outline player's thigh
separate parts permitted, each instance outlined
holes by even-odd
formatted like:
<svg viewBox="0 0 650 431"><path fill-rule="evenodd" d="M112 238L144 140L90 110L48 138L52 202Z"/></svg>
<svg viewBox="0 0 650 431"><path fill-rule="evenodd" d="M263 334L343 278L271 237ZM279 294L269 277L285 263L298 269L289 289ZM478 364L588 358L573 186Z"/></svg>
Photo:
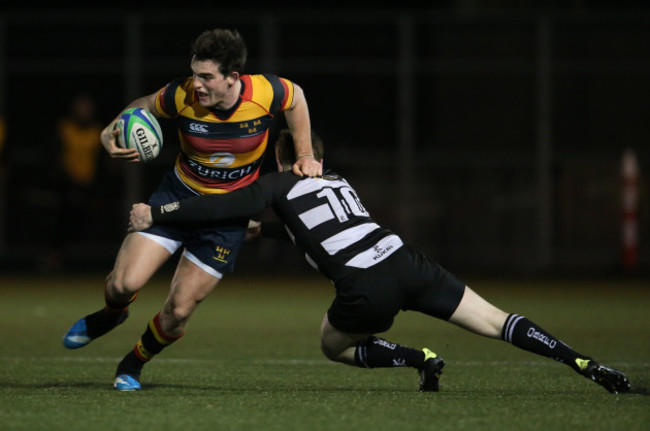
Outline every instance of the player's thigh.
<svg viewBox="0 0 650 431"><path fill-rule="evenodd" d="M420 252L410 247L405 246L403 250L396 257L395 270L398 275L400 288L407 298L404 309L418 311L433 317L448 321L461 302L465 288L465 283L461 282L451 273L437 263L432 261Z"/></svg>
<svg viewBox="0 0 650 431"><path fill-rule="evenodd" d="M200 266L184 256L181 256L172 280L168 303L174 307L187 309L191 311L195 305L199 303L209 295L214 289L220 280L214 273L207 271L204 266Z"/></svg>
<svg viewBox="0 0 650 431"><path fill-rule="evenodd" d="M463 328L484 336L495 338L500 338L502 327L508 315L507 313L488 302L467 286L466 287L462 299L456 310L451 317L449 321Z"/></svg>
<svg viewBox="0 0 650 431"><path fill-rule="evenodd" d="M120 290L136 291L140 289L172 254L169 250L159 243L146 236L135 233L131 233L125 237L117 256L113 270L107 279L107 285Z"/></svg>

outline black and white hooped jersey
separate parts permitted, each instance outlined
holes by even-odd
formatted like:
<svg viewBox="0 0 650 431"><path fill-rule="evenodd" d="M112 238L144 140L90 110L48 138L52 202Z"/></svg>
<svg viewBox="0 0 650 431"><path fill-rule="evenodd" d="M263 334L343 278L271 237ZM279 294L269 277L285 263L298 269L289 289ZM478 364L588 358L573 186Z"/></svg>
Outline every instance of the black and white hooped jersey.
<svg viewBox="0 0 650 431"><path fill-rule="evenodd" d="M290 237L299 248L303 250L308 261L331 280L336 281L356 270L370 267L384 260L403 245L402 241L397 235L374 222L362 204L356 192L343 177L330 174L315 178L302 178L289 173L275 173L262 176L249 186L227 194L199 196L152 209L154 223L189 222L206 222L238 217L255 215L267 207L272 207L286 227Z"/></svg>

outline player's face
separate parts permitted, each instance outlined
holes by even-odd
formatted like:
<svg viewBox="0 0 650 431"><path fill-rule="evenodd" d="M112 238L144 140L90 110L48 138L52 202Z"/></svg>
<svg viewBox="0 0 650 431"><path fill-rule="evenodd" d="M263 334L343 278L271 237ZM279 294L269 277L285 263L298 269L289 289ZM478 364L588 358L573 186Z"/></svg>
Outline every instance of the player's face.
<svg viewBox="0 0 650 431"><path fill-rule="evenodd" d="M193 72L193 85L200 104L205 107L210 107L226 109L237 100L232 100L232 89L238 78L237 72L225 77L219 70L219 65L211 60L201 61L192 59L191 68Z"/></svg>

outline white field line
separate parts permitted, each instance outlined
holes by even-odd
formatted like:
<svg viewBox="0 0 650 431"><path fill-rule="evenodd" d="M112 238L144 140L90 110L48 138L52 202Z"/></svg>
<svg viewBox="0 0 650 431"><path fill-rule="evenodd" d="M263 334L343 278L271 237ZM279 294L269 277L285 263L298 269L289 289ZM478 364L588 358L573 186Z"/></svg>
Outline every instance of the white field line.
<svg viewBox="0 0 650 431"><path fill-rule="evenodd" d="M0 361L9 362L60 362L83 363L116 363L120 361L121 357L87 357L80 356L60 357L30 357L8 356L0 356ZM534 366L538 367L557 366L555 361L548 359L549 360L529 361L454 361L447 365L466 367L477 367L482 366L493 367L516 366ZM312 366L335 365L340 364L324 359L320 360L296 359L267 359L265 360L259 360L241 361L241 362L253 364L262 364L286 366L303 366L308 365ZM159 363L182 364L214 364L232 361L223 359L159 358L154 358L155 362ZM618 367L646 367L650 366L650 362L608 362L607 365Z"/></svg>

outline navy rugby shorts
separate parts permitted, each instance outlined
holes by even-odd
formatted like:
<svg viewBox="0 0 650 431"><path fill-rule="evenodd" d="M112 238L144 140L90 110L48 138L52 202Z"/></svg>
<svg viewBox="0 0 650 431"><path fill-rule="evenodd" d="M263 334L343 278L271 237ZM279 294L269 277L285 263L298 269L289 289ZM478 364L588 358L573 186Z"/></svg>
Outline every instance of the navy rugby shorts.
<svg viewBox="0 0 650 431"><path fill-rule="evenodd" d="M179 224L169 225L155 225L141 233L164 246L169 251L173 253L181 246L185 247L183 255L205 271L218 278L222 277L224 273L232 272L237 255L243 243L248 223L248 218L239 218L226 221L202 224L184 225ZM148 205L157 206L195 196L197 193L185 186L172 170L165 173L159 187L149 198Z"/></svg>
<svg viewBox="0 0 650 431"><path fill-rule="evenodd" d="M418 311L443 320L448 320L458 307L465 290L465 284L460 282L456 277L436 263L430 261L426 256L409 246L404 244L398 251L382 262L369 268L361 270L336 282L336 296L328 311L328 319L335 328L345 333L373 334L387 331L392 325L395 317L400 310Z"/></svg>

